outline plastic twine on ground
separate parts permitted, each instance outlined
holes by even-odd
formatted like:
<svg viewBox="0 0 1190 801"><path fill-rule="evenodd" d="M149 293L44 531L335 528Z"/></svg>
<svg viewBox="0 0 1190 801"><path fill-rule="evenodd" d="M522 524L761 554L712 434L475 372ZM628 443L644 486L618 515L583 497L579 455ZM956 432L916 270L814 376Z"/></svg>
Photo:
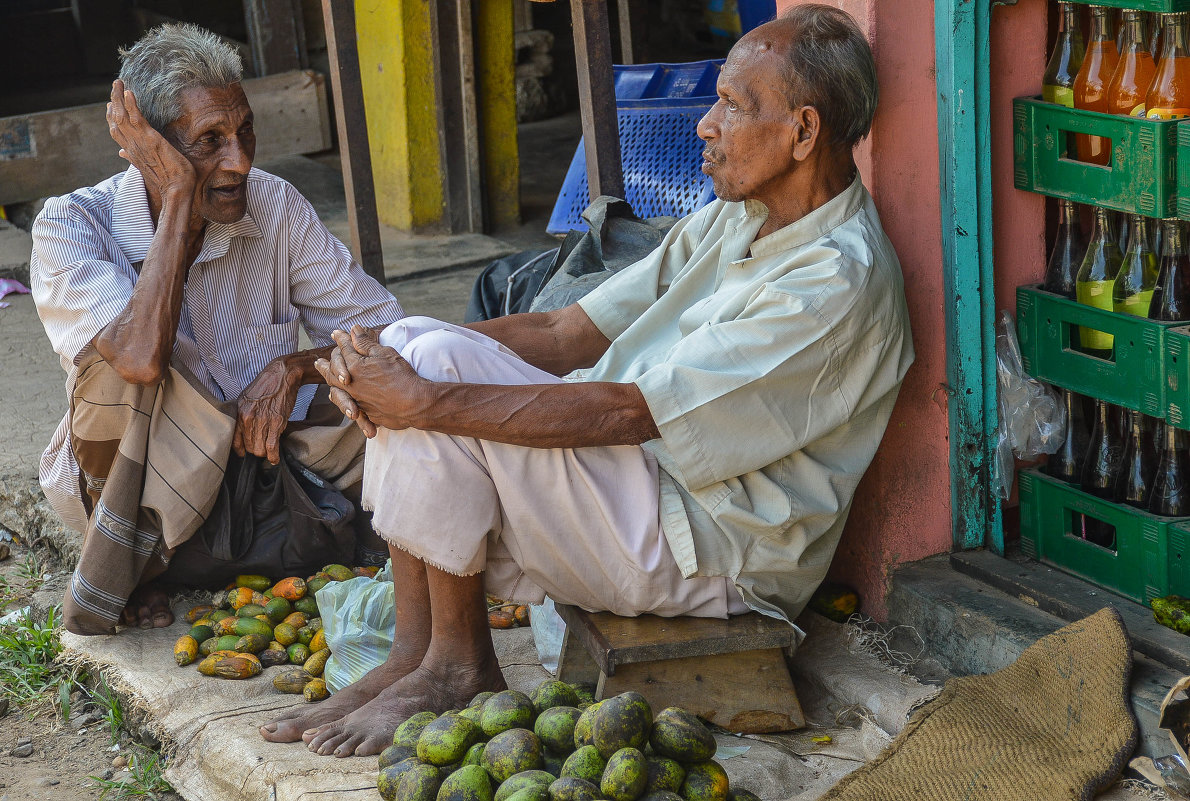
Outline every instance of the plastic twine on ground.
<svg viewBox="0 0 1190 801"><path fill-rule="evenodd" d="M13 279L0 279L0 299L9 294L29 294L31 290L20 282ZM8 308L11 304L4 302L0 302L0 308Z"/></svg>

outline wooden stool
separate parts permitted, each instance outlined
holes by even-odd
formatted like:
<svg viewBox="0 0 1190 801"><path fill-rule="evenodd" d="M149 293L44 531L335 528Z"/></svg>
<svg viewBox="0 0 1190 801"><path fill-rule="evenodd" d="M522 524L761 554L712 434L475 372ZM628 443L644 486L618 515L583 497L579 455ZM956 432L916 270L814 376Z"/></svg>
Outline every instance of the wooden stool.
<svg viewBox="0 0 1190 801"><path fill-rule="evenodd" d="M784 650L795 646L795 632L787 623L753 612L724 620L692 617L663 618L647 614L631 619L607 613L588 613L578 608L559 604L556 609L567 625L559 662L559 678L570 683L595 683L597 700L631 690L642 693L655 713L668 706L680 706L709 721L734 732L759 733L794 730L806 723L785 662Z"/></svg>

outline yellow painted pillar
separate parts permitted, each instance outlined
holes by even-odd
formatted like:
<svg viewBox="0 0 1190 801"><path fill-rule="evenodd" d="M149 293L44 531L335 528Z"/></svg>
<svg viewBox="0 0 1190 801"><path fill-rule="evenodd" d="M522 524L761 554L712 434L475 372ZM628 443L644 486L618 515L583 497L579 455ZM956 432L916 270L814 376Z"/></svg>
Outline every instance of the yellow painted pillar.
<svg viewBox="0 0 1190 801"><path fill-rule="evenodd" d="M513 0L477 0L474 33L476 51L477 103L480 122L487 222L488 228L517 224L520 218L519 193L519 154L517 140L515 85L515 57Z"/></svg>
<svg viewBox="0 0 1190 801"><path fill-rule="evenodd" d="M427 0L356 0L356 25L361 78L367 121L379 222L405 230L440 226L445 216L444 180L438 140L438 110L435 93L434 38L431 3Z"/></svg>

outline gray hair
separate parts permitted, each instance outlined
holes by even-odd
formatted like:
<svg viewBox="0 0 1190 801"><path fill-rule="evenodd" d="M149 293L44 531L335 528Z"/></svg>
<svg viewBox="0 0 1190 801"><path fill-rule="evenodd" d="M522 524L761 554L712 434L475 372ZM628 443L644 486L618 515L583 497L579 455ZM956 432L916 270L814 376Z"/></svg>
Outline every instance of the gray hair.
<svg viewBox="0 0 1190 801"><path fill-rule="evenodd" d="M853 146L869 134L877 105L878 95L875 61L868 41L852 17L841 9L819 4L806 4L793 7L779 19L795 27L787 55L787 62L783 71L793 106L811 105L817 109L832 144Z"/></svg>
<svg viewBox="0 0 1190 801"><path fill-rule="evenodd" d="M181 115L180 95L189 88L226 88L242 80L242 61L236 49L212 32L192 24L161 24L147 33L129 49L119 49L122 65L119 77L124 83L126 89L132 91L144 119L160 133Z"/></svg>

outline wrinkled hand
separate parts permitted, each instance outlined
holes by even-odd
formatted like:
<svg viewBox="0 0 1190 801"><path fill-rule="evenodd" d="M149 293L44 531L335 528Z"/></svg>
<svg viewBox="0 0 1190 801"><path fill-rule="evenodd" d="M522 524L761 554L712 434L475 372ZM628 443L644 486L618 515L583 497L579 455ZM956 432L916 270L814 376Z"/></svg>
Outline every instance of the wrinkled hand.
<svg viewBox="0 0 1190 801"><path fill-rule="evenodd" d="M244 391L238 401L238 416L232 444L233 449L241 457L248 453L265 458L274 465L280 462L280 440L294 407L300 383L293 372L287 366L283 360L279 359L270 363Z"/></svg>
<svg viewBox="0 0 1190 801"><path fill-rule="evenodd" d="M196 185L196 174L189 160L145 121L138 108L133 93L125 89L123 82L117 79L113 84L107 111L107 119L111 136L121 148L118 154L137 167L144 178L146 186L156 190L162 198L173 192L183 193L184 197L193 197Z"/></svg>
<svg viewBox="0 0 1190 801"><path fill-rule="evenodd" d="M314 364L330 387L330 398L348 418L354 420L368 438L375 436L378 426L398 430L415 426L427 382L392 348L380 345L376 332L356 325L349 335L342 331L333 331L332 336L337 346L332 352L330 359L319 359Z"/></svg>

